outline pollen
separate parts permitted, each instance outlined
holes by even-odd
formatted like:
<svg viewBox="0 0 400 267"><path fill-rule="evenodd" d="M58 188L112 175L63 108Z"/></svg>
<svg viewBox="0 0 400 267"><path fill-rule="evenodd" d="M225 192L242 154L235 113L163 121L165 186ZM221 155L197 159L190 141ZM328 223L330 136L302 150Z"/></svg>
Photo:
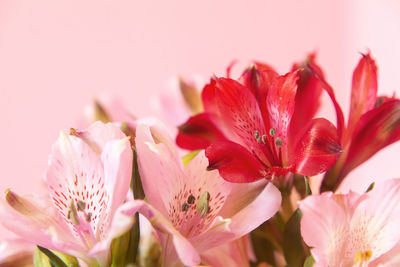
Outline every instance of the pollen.
<svg viewBox="0 0 400 267"><path fill-rule="evenodd" d="M362 264L367 262L371 257L372 255L372 251L370 250L362 252L357 252L357 253L354 259L354 263L358 263Z"/></svg>
<svg viewBox="0 0 400 267"><path fill-rule="evenodd" d="M281 139L282 138L277 137L279 138L276 138L275 142L276 146L280 147L281 145L282 147L283 143Z"/></svg>
<svg viewBox="0 0 400 267"><path fill-rule="evenodd" d="M187 210L188 212L189 207L190 206L186 203L183 203L182 206L182 211L186 212Z"/></svg>

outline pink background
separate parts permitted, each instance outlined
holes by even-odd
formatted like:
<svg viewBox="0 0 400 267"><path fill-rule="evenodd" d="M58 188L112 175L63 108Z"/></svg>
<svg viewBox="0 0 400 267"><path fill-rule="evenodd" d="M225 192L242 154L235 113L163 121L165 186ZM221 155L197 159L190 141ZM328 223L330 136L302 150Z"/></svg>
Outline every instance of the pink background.
<svg viewBox="0 0 400 267"><path fill-rule="evenodd" d="M223 74L226 66L233 59L245 60L256 59L268 62L282 72L288 71L293 61L302 60L308 52L318 51L318 58L347 113L350 92L349 88L352 71L360 56L357 52L365 52L368 47L376 59L379 67L380 92L390 94L396 90L399 96L400 75L398 70L400 39L400 5L395 1L354 1L349 5L347 0L331 1L217 1L213 0L193 1L106 1L2 0L0 4L0 110L2 121L0 136L0 193L9 187L20 193L29 193L39 190L41 177L46 167L48 153L60 130L75 126L85 107L99 92L109 91L121 97L132 113L142 116L151 113L149 106L150 98L165 87L165 83L171 76L198 73L208 77L211 73ZM394 145L384 151L353 173L342 190L351 187L361 191L373 180L399 176L398 161L399 145ZM0 228L0 240L13 235ZM332 111L328 105L324 110L324 115Z"/></svg>

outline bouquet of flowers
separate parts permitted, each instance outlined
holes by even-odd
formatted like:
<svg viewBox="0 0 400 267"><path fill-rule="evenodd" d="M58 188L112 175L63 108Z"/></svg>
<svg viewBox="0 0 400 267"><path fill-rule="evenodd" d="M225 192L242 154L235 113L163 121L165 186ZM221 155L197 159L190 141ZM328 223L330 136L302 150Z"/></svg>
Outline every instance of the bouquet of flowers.
<svg viewBox="0 0 400 267"><path fill-rule="evenodd" d="M307 266L400 266L400 178L369 185L362 194L351 191L341 194L339 187L349 173L380 150L400 139L400 100L393 97L377 95L377 68L370 54L363 54L354 71L351 92L351 106L347 123L333 89L325 78L312 53L285 75L280 75L269 65L254 61L237 79L231 75L232 63L227 69L226 77L213 77L203 86L184 78L176 79L174 92L165 92L159 101L163 119L133 117L120 103L109 98L102 98L95 102L87 114L87 127L62 131L52 147L44 180L47 191L46 195L19 195L8 188L0 203L0 223L18 235L18 239L1 241L0 266L114 266ZM316 116L323 93L328 95L336 113L335 123ZM322 176L320 185L313 177Z"/></svg>

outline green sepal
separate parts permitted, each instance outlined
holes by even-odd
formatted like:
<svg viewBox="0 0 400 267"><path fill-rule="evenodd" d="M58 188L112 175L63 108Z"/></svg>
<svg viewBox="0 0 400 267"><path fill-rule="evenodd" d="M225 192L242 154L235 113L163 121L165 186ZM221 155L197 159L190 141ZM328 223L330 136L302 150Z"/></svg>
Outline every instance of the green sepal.
<svg viewBox="0 0 400 267"><path fill-rule="evenodd" d="M126 266L127 262L127 254L129 246L130 236L130 232L127 232L127 233L117 238L113 239L112 243L111 244L111 267L122 267Z"/></svg>
<svg viewBox="0 0 400 267"><path fill-rule="evenodd" d="M184 167L186 167L190 161L196 157L199 153L202 150L196 150L189 152L189 153L182 157L182 162Z"/></svg>
<svg viewBox="0 0 400 267"><path fill-rule="evenodd" d="M34 256L34 263L35 267L79 267L79 263L75 257L58 252L52 251L48 249L38 246L37 247Z"/></svg>
<svg viewBox="0 0 400 267"><path fill-rule="evenodd" d="M303 267L311 267L313 266L315 262L314 258L310 255L305 261Z"/></svg>
<svg viewBox="0 0 400 267"><path fill-rule="evenodd" d="M296 209L286 224L284 231L283 238L283 250L285 259L288 265L295 267L297 266L302 267L307 255L306 254L306 248L302 239L300 231L300 223L302 215L300 209Z"/></svg>

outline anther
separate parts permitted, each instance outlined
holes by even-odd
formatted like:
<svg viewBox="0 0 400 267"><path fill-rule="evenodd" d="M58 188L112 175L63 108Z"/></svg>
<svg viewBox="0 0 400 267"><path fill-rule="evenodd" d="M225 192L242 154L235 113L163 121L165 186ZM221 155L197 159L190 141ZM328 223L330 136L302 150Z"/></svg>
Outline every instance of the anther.
<svg viewBox="0 0 400 267"><path fill-rule="evenodd" d="M77 200L77 207L78 211L84 211L86 207L86 203L84 202L79 200L78 202Z"/></svg>
<svg viewBox="0 0 400 267"><path fill-rule="evenodd" d="M277 139L276 137L275 144L279 147L283 145L282 139L281 141L281 138L278 137Z"/></svg>
<svg viewBox="0 0 400 267"><path fill-rule="evenodd" d="M200 196L196 206L196 210L199 212L201 212L201 216L202 218L208 213L209 209L209 202L210 196L209 192L205 191L207 192L202 193L201 196Z"/></svg>
<svg viewBox="0 0 400 267"><path fill-rule="evenodd" d="M183 203L182 207L182 211L184 211L184 212L188 211L189 207L190 206L186 203Z"/></svg>
<svg viewBox="0 0 400 267"><path fill-rule="evenodd" d="M90 212L86 214L85 218L87 222L90 222L91 221L92 213L91 214Z"/></svg>
<svg viewBox="0 0 400 267"><path fill-rule="evenodd" d="M189 205L194 204L195 200L195 197L193 195L189 195L188 200L187 198L187 202Z"/></svg>
<svg viewBox="0 0 400 267"><path fill-rule="evenodd" d="M263 134L265 135L262 135L261 139L264 144L266 144L266 141L267 135Z"/></svg>
<svg viewBox="0 0 400 267"><path fill-rule="evenodd" d="M259 131L256 130L254 134L255 137L258 143L261 143L262 139L260 135Z"/></svg>
<svg viewBox="0 0 400 267"><path fill-rule="evenodd" d="M79 225L79 221L77 217L77 211L76 209L73 201L71 201L67 215L67 218L71 220L75 225Z"/></svg>
<svg viewBox="0 0 400 267"><path fill-rule="evenodd" d="M271 128L269 131L270 136L275 136L276 135L276 131L275 128Z"/></svg>

